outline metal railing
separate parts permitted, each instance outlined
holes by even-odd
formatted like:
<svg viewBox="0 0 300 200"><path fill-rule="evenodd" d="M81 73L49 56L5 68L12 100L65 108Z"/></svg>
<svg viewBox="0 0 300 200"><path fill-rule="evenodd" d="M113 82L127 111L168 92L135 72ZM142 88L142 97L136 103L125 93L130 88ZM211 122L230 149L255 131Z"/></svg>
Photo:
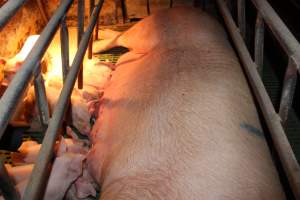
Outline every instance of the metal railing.
<svg viewBox="0 0 300 200"><path fill-rule="evenodd" d="M21 100L25 90L34 78L34 83L41 121L47 128L45 136L36 164L34 168L24 195L24 199L39 199L45 188L50 172L49 167L53 154L53 149L55 142L59 135L59 129L60 129L70 101L70 97L77 77L78 75L78 86L82 88L82 61L89 44L95 26L104 0L99 0L95 8L90 10L91 13L89 25L84 33L84 14L81 13L84 9L84 1L79 0L78 13L78 38L81 40L78 43L78 50L72 63L71 67L69 67L69 40L68 29L66 23L66 13L74 0L64 0L61 4L44 29L38 40L25 60L21 68L15 76L3 95L0 101L0 139L17 106ZM290 145L284 131L283 126L286 122L293 98L297 79L297 71L300 72L299 66L300 62L300 45L272 8L266 0L251 0L258 10L255 29L255 59L253 61L244 42L246 30L245 0L238 0L238 22L239 26L237 27L230 13L224 0L216 0L218 6L235 46L255 95L258 101L280 159L292 188L294 194L296 198L300 198L300 168ZM262 69L263 61L264 29L265 25L268 26L285 51L289 58L289 61L285 76L280 106L279 113L276 112L259 75ZM52 118L50 120L44 85L40 70L40 62L59 26L61 26L61 46L62 66L64 85L57 103L54 110ZM18 9L22 6L25 1L16 1L12 5L10 0L7 4L11 7L1 7L0 12L0 30ZM13 188L9 187L4 191L8 191L7 196L8 194L18 199L18 195ZM6 174L4 170L0 166L0 173ZM90 5L94 5L94 1L90 0ZM4 182L9 182L8 178L4 178ZM9 10L3 13L2 9Z"/></svg>
<svg viewBox="0 0 300 200"><path fill-rule="evenodd" d="M16 74L3 95L0 100L0 140L18 105L22 99L25 91L33 79L39 113L42 124L46 130L41 149L29 181L24 195L24 199L40 199L45 188L51 169L49 168L53 155L53 150L55 142L59 135L59 131L70 103L70 99L77 77L79 82L83 82L83 75L78 76L80 70L82 70L82 64L85 53L89 44L92 45L91 36L98 19L99 14L103 4L104 0L99 0L96 6L94 6L95 1L90 0L90 22L84 32L84 1L79 1L78 12L78 49L70 68L69 65L69 38L68 29L66 23L66 14L74 0L63 0L60 5L43 30L39 38L26 58L20 69ZM61 37L61 51L63 80L64 84L57 103L55 107L51 118L50 118L43 77L41 74L41 67L40 63L48 47L59 27L61 25L60 33ZM3 185L0 186L5 196L10 196L17 200L19 196L9 184L6 188L2 189ZM3 25L18 11L16 4L14 9L10 9L9 14L0 15L0 21ZM7 174L4 167L0 167L1 181L9 183L9 177L3 175ZM18 9L21 5L21 1L18 1ZM92 52L92 46L88 49Z"/></svg>
<svg viewBox="0 0 300 200"><path fill-rule="evenodd" d="M0 9L0 30L2 30L2 29L16 13L24 4L27 1L25 0L10 0L4 4Z"/></svg>
<svg viewBox="0 0 300 200"><path fill-rule="evenodd" d="M300 199L300 168L290 144L283 128L288 118L288 112L291 108L297 79L297 69L300 73L299 67L300 61L300 46L298 42L278 16L266 0L251 0L257 10L257 14L255 30L255 59L253 61L244 41L245 33L246 29L245 0L237 0L238 24L238 28L234 21L225 1L226 0L216 0L218 7L238 53L255 96L258 102L271 135L274 145L287 177L294 195L296 199ZM269 27L272 33L279 42L282 47L289 58L289 62L286 70L280 104L279 113L276 112L270 98L267 93L259 74L262 71L263 63L264 29L265 25Z"/></svg>

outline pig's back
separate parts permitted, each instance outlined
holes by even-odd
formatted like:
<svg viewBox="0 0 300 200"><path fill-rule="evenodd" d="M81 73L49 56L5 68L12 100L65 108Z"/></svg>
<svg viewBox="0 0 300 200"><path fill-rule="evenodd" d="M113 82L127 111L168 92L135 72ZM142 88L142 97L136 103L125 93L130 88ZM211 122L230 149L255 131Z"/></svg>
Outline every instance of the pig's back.
<svg viewBox="0 0 300 200"><path fill-rule="evenodd" d="M158 46L171 49L181 47L185 48L194 47L201 47L208 42L224 42L224 31L218 22L209 15L201 10L189 7L177 7L161 11L160 11L142 20L121 35L119 42L121 46L124 46L137 53L147 53Z"/></svg>
<svg viewBox="0 0 300 200"><path fill-rule="evenodd" d="M110 84L105 91L103 105L99 112L99 118L93 129L92 138L94 145L90 158L96 155L102 159L92 161L92 168L95 177L102 177L97 181L102 184L102 199L283 199L283 193L259 124L257 113L250 92L238 61L225 37L224 32L211 34L208 40L203 39L199 41L202 45L187 45L176 48L165 48L161 46L157 46L140 59L126 64L120 65L113 74ZM223 38L217 38L223 34Z"/></svg>

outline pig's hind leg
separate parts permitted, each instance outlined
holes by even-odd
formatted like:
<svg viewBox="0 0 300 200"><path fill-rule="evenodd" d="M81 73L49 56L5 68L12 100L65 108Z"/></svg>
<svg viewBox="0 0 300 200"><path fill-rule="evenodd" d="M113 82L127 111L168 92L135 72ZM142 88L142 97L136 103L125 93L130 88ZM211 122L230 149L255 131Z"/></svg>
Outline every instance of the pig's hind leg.
<svg viewBox="0 0 300 200"><path fill-rule="evenodd" d="M93 44L93 52L96 53L105 51L115 47L121 46L119 38L123 35L121 34L123 33L115 31L107 29L99 31L100 36L101 40L95 41Z"/></svg>

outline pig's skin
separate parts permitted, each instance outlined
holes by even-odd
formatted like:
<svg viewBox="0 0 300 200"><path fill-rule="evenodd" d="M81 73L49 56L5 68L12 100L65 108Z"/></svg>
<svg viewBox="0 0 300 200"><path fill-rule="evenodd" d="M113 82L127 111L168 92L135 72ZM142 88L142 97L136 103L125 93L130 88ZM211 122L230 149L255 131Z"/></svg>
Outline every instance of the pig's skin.
<svg viewBox="0 0 300 200"><path fill-rule="evenodd" d="M7 167L7 170L10 176L14 182L16 184L17 184L29 178L29 177L31 173L33 168L33 164L29 164L27 165L12 167Z"/></svg>
<svg viewBox="0 0 300 200"><path fill-rule="evenodd" d="M76 179L82 175L83 169L83 163L85 156L81 154L65 153L55 159L50 177L44 195L43 200L61 200L70 186ZM16 186L17 191L19 192L22 198L24 194L29 179L25 179L18 183Z"/></svg>
<svg viewBox="0 0 300 200"><path fill-rule="evenodd" d="M104 93L104 102L99 112L99 117L92 131L91 137L94 146L88 156L89 169L102 187L102 199L285 199L284 195L265 140L262 135L254 134L244 124L261 129L253 100L237 58L225 36L225 32L217 22L202 12L191 8L174 8L168 11L164 11L145 19L120 36L115 44L131 48L131 53L144 54L141 58L120 64L114 72L110 83ZM97 50L104 49L98 46Z"/></svg>

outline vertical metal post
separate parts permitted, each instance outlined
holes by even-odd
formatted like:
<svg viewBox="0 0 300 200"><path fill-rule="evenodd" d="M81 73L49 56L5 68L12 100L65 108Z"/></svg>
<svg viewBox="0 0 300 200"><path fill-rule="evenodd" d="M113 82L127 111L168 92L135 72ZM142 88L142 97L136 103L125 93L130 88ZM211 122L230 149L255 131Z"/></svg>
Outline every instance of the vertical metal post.
<svg viewBox="0 0 300 200"><path fill-rule="evenodd" d="M262 81L257 72L255 63L252 61L251 56L247 48L243 39L238 31L236 26L229 11L226 6L224 0L217 0L216 2L223 17L228 30L230 34L239 56L254 94L258 102L272 138L274 146L278 153L279 157L292 189L296 199L299 199L300 195L300 169L299 164L283 129L280 119L278 115L275 111L272 103L266 91ZM263 2L263 0L259 0L259 2Z"/></svg>
<svg viewBox="0 0 300 200"><path fill-rule="evenodd" d="M147 0L146 4L147 10L147 14L150 15L151 14L150 7L150 0Z"/></svg>
<svg viewBox="0 0 300 200"><path fill-rule="evenodd" d="M288 118L288 114L293 102L293 99L295 91L297 80L297 73L298 63L296 63L292 56L289 59L287 68L286 69L281 97L281 99L279 111L279 115L281 119L283 126L285 126Z"/></svg>
<svg viewBox="0 0 300 200"><path fill-rule="evenodd" d="M257 69L261 77L262 77L263 72L263 68L264 50L264 22L262 17L260 13L258 11L257 15L255 27L255 52L254 59L257 66Z"/></svg>
<svg viewBox="0 0 300 200"><path fill-rule="evenodd" d="M2 194L5 199L14 200L18 200L20 199L20 195L19 194L15 188L13 183L3 163L3 161L1 158L0 165L0 188L2 192Z"/></svg>
<svg viewBox="0 0 300 200"><path fill-rule="evenodd" d="M123 24L125 24L127 20L127 11L126 4L125 0L121 0L121 4L122 14L123 20Z"/></svg>
<svg viewBox="0 0 300 200"><path fill-rule="evenodd" d="M201 6L204 11L206 8L207 3L206 0L202 0L201 2Z"/></svg>
<svg viewBox="0 0 300 200"><path fill-rule="evenodd" d="M45 10L45 8L42 0L37 0L38 7L40 11L42 17L46 25L47 22L48 23L49 18Z"/></svg>
<svg viewBox="0 0 300 200"><path fill-rule="evenodd" d="M238 23L240 32L244 40L245 40L246 32L246 23L245 6L245 0L238 0L237 2L238 18Z"/></svg>
<svg viewBox="0 0 300 200"><path fill-rule="evenodd" d="M228 10L231 12L229 13L233 13L234 7L234 2L233 1L235 0L226 0L226 4L228 8Z"/></svg>
<svg viewBox="0 0 300 200"><path fill-rule="evenodd" d="M60 37L61 47L61 51L62 67L63 83L65 83L65 80L67 76L70 67L69 60L69 35L68 28L66 22L66 15L62 18L61 22ZM66 115L66 120L68 124L72 124L72 110L71 101L70 101L66 104L70 107L69 108Z"/></svg>
<svg viewBox="0 0 300 200"><path fill-rule="evenodd" d="M78 46L79 46L82 36L84 32L84 23L85 15L84 10L85 12L85 7L84 0L78 0L78 29L77 42ZM83 88L83 66L81 62L80 70L78 76L78 88L81 89Z"/></svg>
<svg viewBox="0 0 300 200"><path fill-rule="evenodd" d="M99 38L98 31L99 33L99 19L97 19L95 31L95 40L98 40Z"/></svg>
<svg viewBox="0 0 300 200"><path fill-rule="evenodd" d="M65 81L65 79L68 73L69 67L69 36L68 29L66 23L66 16L64 16L61 21L60 37L61 47L61 53L62 65L62 69L63 81Z"/></svg>
<svg viewBox="0 0 300 200"><path fill-rule="evenodd" d="M48 103L46 95L46 92L43 78L41 74L41 66L42 65L38 64L37 70L35 73L34 82L35 96L37 101L37 105L39 113L41 124L43 129L46 129L48 125L50 116L49 112Z"/></svg>
<svg viewBox="0 0 300 200"><path fill-rule="evenodd" d="M62 125L62 122L67 108L66 105L69 100L75 84L77 75L78 75L81 64L87 49L90 36L93 32L94 27L96 23L96 19L98 16L102 6L104 0L100 0L95 8L93 13L93 17L84 34L71 66L60 95L56 105L54 109L53 115L50 122L43 141L36 163L34 167L24 194L24 200L36 200L40 199L43 194L46 187L46 184L50 174L51 168L51 163L54 153L53 151L56 140L59 136L59 131Z"/></svg>
<svg viewBox="0 0 300 200"><path fill-rule="evenodd" d="M88 50L88 59L92 59L92 55L93 43L93 35L92 33L90 40ZM89 3L89 22L91 19L91 15L93 11L95 3L95 2L94 0L90 0Z"/></svg>

